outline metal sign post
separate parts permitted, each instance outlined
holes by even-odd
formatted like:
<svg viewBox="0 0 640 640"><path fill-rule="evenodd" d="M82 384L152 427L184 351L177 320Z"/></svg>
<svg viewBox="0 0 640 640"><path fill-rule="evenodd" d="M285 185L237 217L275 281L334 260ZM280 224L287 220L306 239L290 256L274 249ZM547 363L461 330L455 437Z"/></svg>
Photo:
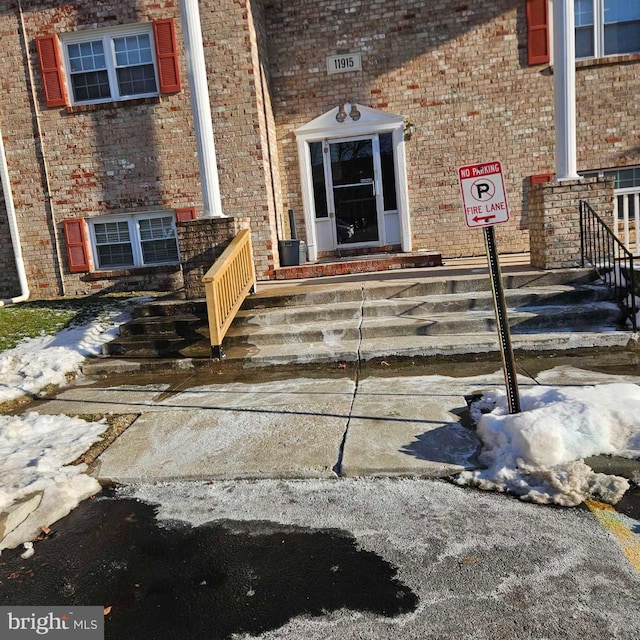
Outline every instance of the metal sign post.
<svg viewBox="0 0 640 640"><path fill-rule="evenodd" d="M512 347L506 306L495 237L494 226L484 227L485 243L492 288L497 325L501 352L508 404L510 415L521 412L516 369L515 358Z"/></svg>
<svg viewBox="0 0 640 640"><path fill-rule="evenodd" d="M521 411L518 388L515 359L512 346L497 249L493 225L509 221L509 214L501 163L497 161L459 167L458 173L466 224L470 228L483 227L497 324L509 410L510 415Z"/></svg>

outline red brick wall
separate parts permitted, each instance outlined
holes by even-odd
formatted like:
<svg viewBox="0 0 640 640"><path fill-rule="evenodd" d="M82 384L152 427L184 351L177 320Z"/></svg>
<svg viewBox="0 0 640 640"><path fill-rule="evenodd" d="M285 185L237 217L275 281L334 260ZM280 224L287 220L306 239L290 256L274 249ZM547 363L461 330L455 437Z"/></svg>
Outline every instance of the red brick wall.
<svg viewBox="0 0 640 640"><path fill-rule="evenodd" d="M409 198L414 248L439 251L449 257L483 253L482 231L464 229L456 172L459 165L498 158L503 163L512 221L496 228L502 251L528 250L526 206L530 175L554 170L553 77L548 65L527 67L525 3L506 0L479 3L409 0L357 3L346 0L270 0L266 10L274 104L286 205L303 210L294 129L341 103L352 101L404 116L417 127L414 136L406 143ZM637 97L638 56L624 56L625 63L588 66L577 64L579 170L640 163L638 136L640 120ZM361 52L363 71L327 76L325 58L330 54Z"/></svg>
<svg viewBox="0 0 640 640"><path fill-rule="evenodd" d="M137 279L135 270L102 276L69 273L61 221L67 218L166 210L193 205L201 212L200 185L178 3L174 0L159 3L154 0L108 0L98 3L79 3L68 0L45 0L29 3L23 14L28 56L34 77L37 119L32 117L31 88L24 66L25 46L19 35L19 14L15 4L0 11L0 34L6 54L1 78L8 97L0 105L0 118L5 136L30 283L35 296L88 293L116 285L117 280ZM275 139L269 104L265 110L258 102L260 52L264 52L264 28L258 35L251 25L245 0L212 0L200 4L219 169L223 211L226 215L251 217L259 278L273 274L277 199L267 167L269 160L266 132L270 121L271 137ZM158 98L76 108L45 108L34 39L42 35L149 21L161 18L175 18L180 53L183 92ZM153 288L176 284L175 276L160 273L154 282L153 269L141 280ZM37 124L42 135L33 135ZM3 247L0 260L6 260Z"/></svg>
<svg viewBox="0 0 640 640"><path fill-rule="evenodd" d="M56 227L51 222L51 214L42 171L40 138L37 121L33 116L32 95L28 72L24 65L24 48L16 2L4 2L0 14L0 38L3 53L2 68L0 75L3 94L0 104L0 121L13 197L27 276L31 292L34 297L45 297L58 295L62 292L55 238ZM0 246L0 263L12 265L15 274L15 264L11 242L3 242ZM20 289L17 281L7 282L4 271L0 291L4 296L14 295ZM3 199L0 220L6 220Z"/></svg>
<svg viewBox="0 0 640 640"><path fill-rule="evenodd" d="M8 298L16 296L20 294L20 290L14 256L12 243L2 188L0 184L0 288L1 298Z"/></svg>
<svg viewBox="0 0 640 640"><path fill-rule="evenodd" d="M553 171L553 76L548 66L527 67L524 1L506 0L464 4L450 1L394 0L356 3L346 0L201 0L200 5L223 208L225 215L250 217L258 278L272 277L277 261L277 226L288 225L284 210L296 209L299 231L304 232L295 129L341 103L352 101L404 116L417 127L412 139L406 142L409 201L414 248L438 251L449 257L483 253L482 232L464 228L456 176L458 165L497 158L503 162L513 221L497 228L502 251L528 250L526 211L530 175ZM104 0L100 3L52 0L24 3L24 44L16 0L7 0L0 11L0 36L4 55L0 78L3 90L0 116L30 285L35 296L86 293L127 280L127 275L104 279L69 273L61 221L65 218L202 206L185 60L181 50L182 92L156 99L71 110L44 107L34 41L40 35L174 17L181 49L182 35L177 0ZM640 55L605 62L580 62L577 69L579 170L640 164L637 83ZM327 76L325 56L345 52L361 52L363 71ZM180 278L162 273L142 280L152 286L176 286ZM5 241L0 245L0 266L13 260ZM11 286L4 274L0 289ZM30 78L36 82L34 103Z"/></svg>
<svg viewBox="0 0 640 640"><path fill-rule="evenodd" d="M269 158L267 151L264 109L260 97L261 92L259 75L260 37L252 23L251 5L244 0L204 0L199 3L207 66L223 211L228 216L250 216L257 275L258 279L273 276L275 245L275 207L268 170ZM260 23L259 11L256 20Z"/></svg>

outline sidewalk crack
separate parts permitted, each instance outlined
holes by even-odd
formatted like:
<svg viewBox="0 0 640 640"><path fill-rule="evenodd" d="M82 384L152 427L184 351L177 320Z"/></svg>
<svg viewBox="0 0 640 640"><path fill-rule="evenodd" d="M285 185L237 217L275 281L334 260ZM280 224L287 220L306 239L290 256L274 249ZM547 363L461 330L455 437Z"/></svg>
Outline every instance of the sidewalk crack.
<svg viewBox="0 0 640 640"><path fill-rule="evenodd" d="M338 477L342 477L342 466L346 441L349 430L356 397L358 392L362 360L361 357L361 347L363 339L363 324L364 314L365 292L364 283L362 283L361 296L361 303L359 312L358 339L358 343L356 351L356 360L354 374L354 388L348 413L347 421L338 452L338 458L332 470Z"/></svg>

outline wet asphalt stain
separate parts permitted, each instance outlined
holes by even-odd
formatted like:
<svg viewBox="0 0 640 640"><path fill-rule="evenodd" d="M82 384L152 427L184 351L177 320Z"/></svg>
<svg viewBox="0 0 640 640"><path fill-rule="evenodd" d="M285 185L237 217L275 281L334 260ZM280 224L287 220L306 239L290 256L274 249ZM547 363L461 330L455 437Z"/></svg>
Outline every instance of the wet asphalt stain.
<svg viewBox="0 0 640 640"><path fill-rule="evenodd" d="M4 552L0 559L0 605L99 605L112 608L105 619L105 638L116 640L147 638L154 640L228 639L235 633L259 634L279 627L295 616L319 616L343 608L390 617L414 611L418 602L416 595L396 578L396 568L375 554L361 549L348 531L316 530L265 522L216 521L194 528L181 523L157 524L152 506L128 499L103 498L83 503L55 527L55 535L35 544L36 555L27 561L20 558L21 549Z"/></svg>

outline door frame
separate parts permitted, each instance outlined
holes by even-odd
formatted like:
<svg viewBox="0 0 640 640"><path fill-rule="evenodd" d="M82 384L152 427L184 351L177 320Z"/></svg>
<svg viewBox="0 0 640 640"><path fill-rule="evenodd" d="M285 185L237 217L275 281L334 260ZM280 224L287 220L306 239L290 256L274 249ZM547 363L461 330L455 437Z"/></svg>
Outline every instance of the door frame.
<svg viewBox="0 0 640 640"><path fill-rule="evenodd" d="M333 109L296 130L306 234L309 261L313 262L317 261L318 251L314 197L309 144L313 142L334 141L352 138L372 136L381 133L391 133L394 153L395 184L401 251L412 251L404 138L404 116L384 112L357 104L347 104ZM379 211L379 242L375 243L358 244L354 246L385 246L386 240L384 213ZM353 113L354 109L360 115L356 121L350 116L340 123L336 118L339 112ZM325 169L325 183L329 182ZM377 187L377 193L382 192ZM348 245L339 245L343 248Z"/></svg>

